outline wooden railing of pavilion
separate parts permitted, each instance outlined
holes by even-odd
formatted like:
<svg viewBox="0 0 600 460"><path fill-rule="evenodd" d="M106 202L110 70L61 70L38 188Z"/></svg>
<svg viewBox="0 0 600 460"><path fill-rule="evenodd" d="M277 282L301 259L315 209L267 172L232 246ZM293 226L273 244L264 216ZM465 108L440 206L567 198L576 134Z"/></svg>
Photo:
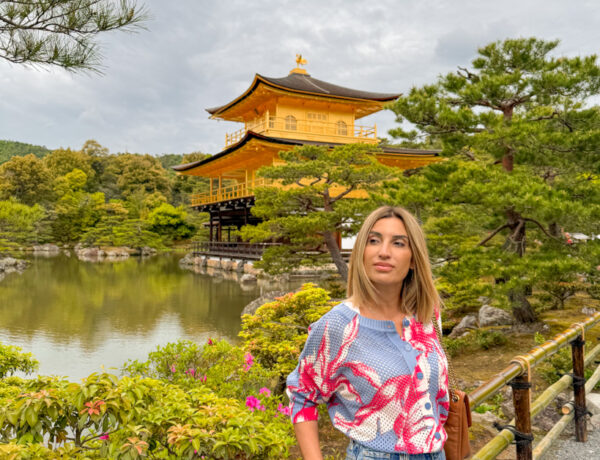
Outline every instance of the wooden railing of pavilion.
<svg viewBox="0 0 600 460"><path fill-rule="evenodd" d="M318 141L321 136L327 137L324 140L343 143L354 143L358 142L377 143L377 129L376 125L371 126L353 125L349 125L344 122L331 122L315 120L304 120L270 116L266 114L262 117L234 132L226 134L225 147L233 145L240 141L248 131L252 131L258 134L267 134L276 137L280 136L307 139L313 138Z"/></svg>
<svg viewBox="0 0 600 460"><path fill-rule="evenodd" d="M193 256L202 256L222 258L228 258L246 260L260 260L265 249L269 247L281 245L283 243L259 243L237 242L206 241L204 242L194 242L192 249ZM341 249L343 259L348 262L351 254L351 250Z"/></svg>
<svg viewBox="0 0 600 460"><path fill-rule="evenodd" d="M600 324L600 312L583 322L575 324L570 328L527 353L514 358L506 368L469 394L471 409L476 407L500 391L505 384L512 387L515 418L507 426L502 428L499 434L473 455L472 460L493 460L516 439L517 460L541 459L552 443L560 434L571 420L575 419L575 430L577 442L587 442L586 419L587 414L586 403L586 393L590 392L600 379L600 365L586 383L584 376L584 367L594 362L595 358L600 355L600 344L584 356L585 333ZM555 383L546 389L535 401L531 402L531 373L535 366L563 348L571 345L573 366L572 373L564 375ZM531 426L531 420L552 402L557 395L573 385L574 402L563 407L563 417L537 445L533 446L533 438Z"/></svg>
<svg viewBox="0 0 600 460"><path fill-rule="evenodd" d="M197 206L224 201L232 199L243 198L253 196L256 188L268 185L271 182L263 178L257 178L252 182L235 184L230 186L217 188L214 190L204 193L190 195L190 206Z"/></svg>
<svg viewBox="0 0 600 460"><path fill-rule="evenodd" d="M259 243L237 242L206 241L204 242L195 242L193 248L193 256L206 256L247 260L260 260L265 249L269 247L281 245L278 243Z"/></svg>

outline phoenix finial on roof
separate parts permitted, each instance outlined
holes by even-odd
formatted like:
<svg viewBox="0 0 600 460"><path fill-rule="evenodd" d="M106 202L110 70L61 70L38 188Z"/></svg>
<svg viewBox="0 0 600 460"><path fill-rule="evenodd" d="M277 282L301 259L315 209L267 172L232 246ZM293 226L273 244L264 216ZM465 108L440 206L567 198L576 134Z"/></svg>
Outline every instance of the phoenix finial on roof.
<svg viewBox="0 0 600 460"><path fill-rule="evenodd" d="M296 62L298 66L302 65L306 65L307 64L307 60L303 58L301 54L296 54Z"/></svg>

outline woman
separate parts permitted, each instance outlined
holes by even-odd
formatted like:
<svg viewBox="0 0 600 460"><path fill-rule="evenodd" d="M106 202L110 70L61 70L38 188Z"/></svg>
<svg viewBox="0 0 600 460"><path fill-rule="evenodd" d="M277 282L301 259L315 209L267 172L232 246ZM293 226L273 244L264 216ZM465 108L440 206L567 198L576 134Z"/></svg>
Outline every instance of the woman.
<svg viewBox="0 0 600 460"><path fill-rule="evenodd" d="M346 459L444 460L443 446L447 436L443 427L449 406L447 362L432 323L433 314L439 322L439 298L433 282L424 235L416 219L403 208L387 206L377 209L367 217L357 237L350 261L348 285L348 299L338 305L311 326L308 338L296 369L287 379L287 388L297 440L305 460L321 460L317 423L317 404L326 403L333 426L350 438Z"/></svg>

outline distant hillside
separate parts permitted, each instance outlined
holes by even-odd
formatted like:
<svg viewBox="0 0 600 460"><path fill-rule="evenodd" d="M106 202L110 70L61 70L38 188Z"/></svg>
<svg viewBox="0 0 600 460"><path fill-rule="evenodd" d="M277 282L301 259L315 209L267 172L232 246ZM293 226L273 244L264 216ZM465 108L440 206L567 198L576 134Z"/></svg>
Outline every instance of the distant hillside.
<svg viewBox="0 0 600 460"><path fill-rule="evenodd" d="M49 153L50 153L50 150L43 146L38 146L20 142L4 140L0 140L0 164L4 163L14 156L23 156L31 153L40 158Z"/></svg>

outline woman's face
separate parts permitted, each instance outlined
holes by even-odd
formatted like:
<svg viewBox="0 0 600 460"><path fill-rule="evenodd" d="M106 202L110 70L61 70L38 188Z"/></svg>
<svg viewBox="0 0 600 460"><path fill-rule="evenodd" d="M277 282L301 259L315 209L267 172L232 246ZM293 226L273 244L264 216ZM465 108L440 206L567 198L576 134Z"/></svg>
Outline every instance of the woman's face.
<svg viewBox="0 0 600 460"><path fill-rule="evenodd" d="M413 268L412 251L409 244L408 237L403 221L396 217L388 217L377 221L369 234L363 257L363 261L368 277L374 285L382 286L395 284L401 285L410 268Z"/></svg>

